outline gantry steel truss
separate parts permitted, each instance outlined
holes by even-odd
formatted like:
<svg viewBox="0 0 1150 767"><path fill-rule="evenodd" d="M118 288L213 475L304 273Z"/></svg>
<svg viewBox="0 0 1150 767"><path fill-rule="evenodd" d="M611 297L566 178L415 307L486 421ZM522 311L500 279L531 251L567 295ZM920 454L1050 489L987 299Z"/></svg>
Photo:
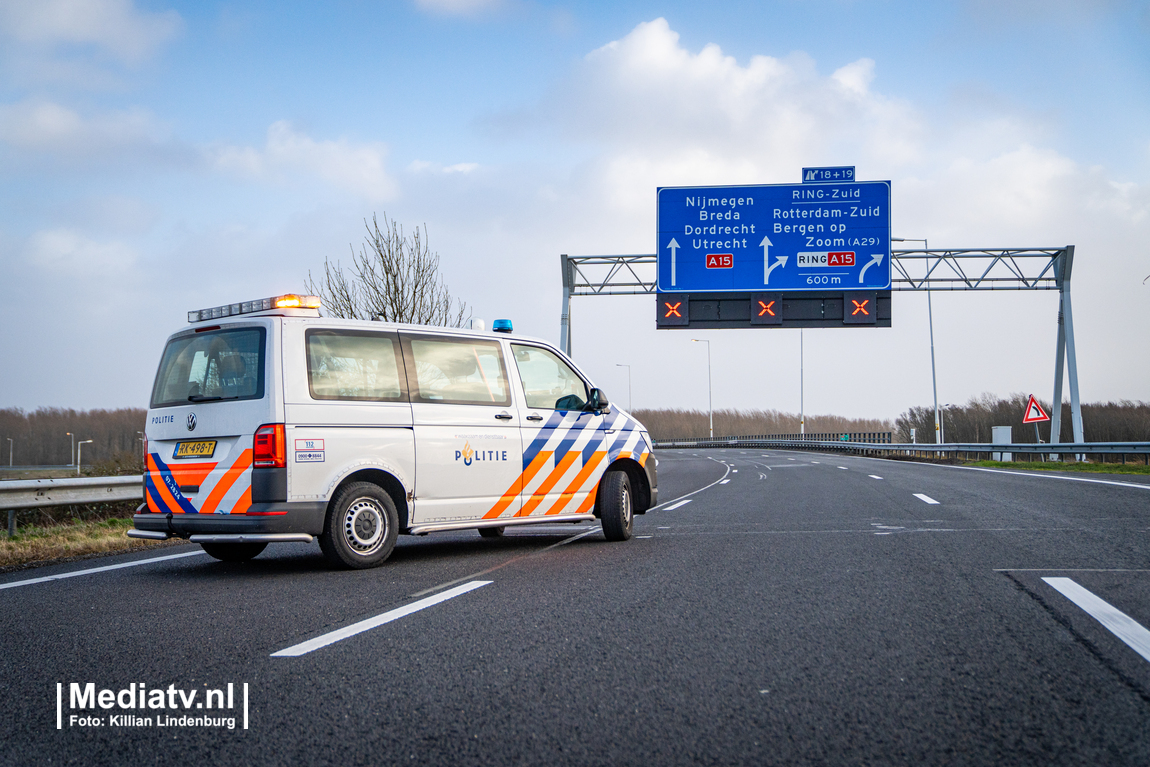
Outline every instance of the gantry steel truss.
<svg viewBox="0 0 1150 767"><path fill-rule="evenodd" d="M1058 290L1060 294L1056 346L1051 441L1061 443L1061 408L1064 368L1068 368L1073 442L1082 444L1083 440L1070 286L1074 246L1042 248L1003 248L895 250L891 251L892 291L965 291ZM656 293L656 256L652 254L598 256L561 256L563 290L560 335L561 349L571 355L571 330L570 299L574 296L631 295Z"/></svg>

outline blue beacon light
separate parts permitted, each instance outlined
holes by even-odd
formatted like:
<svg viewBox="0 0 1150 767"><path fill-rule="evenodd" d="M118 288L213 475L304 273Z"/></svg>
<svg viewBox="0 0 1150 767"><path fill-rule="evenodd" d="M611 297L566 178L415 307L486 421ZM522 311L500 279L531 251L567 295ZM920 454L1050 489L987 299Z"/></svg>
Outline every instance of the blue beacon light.
<svg viewBox="0 0 1150 767"><path fill-rule="evenodd" d="M509 333L513 332L513 327L511 319L495 319L492 324L492 331L495 332Z"/></svg>

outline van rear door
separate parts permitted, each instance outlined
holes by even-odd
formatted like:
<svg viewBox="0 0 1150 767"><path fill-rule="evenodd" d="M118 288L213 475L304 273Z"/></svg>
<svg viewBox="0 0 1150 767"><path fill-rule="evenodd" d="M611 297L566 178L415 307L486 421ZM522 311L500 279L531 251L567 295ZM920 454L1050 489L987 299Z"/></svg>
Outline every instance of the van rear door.
<svg viewBox="0 0 1150 767"><path fill-rule="evenodd" d="M198 328L170 337L163 354L153 390L146 428L148 443L144 498L151 513L195 514L245 514L251 503L252 436L259 425L276 421L273 393L276 389L275 377L268 374L275 323L268 322Z"/></svg>

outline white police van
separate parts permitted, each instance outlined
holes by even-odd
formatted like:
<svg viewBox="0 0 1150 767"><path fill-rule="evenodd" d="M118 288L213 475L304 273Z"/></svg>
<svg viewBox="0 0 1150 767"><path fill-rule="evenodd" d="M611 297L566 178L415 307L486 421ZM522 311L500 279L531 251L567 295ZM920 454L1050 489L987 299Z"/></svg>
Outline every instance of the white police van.
<svg viewBox="0 0 1150 767"><path fill-rule="evenodd" d="M288 295L189 312L190 327L169 337L159 365L147 417L145 499L128 535L139 539L189 538L218 560L243 561L258 555L270 542L318 542L328 560L339 567L362 568L378 565L390 555L399 533L419 534L474 528L484 537L500 536L507 526L599 520L609 541L630 539L633 517L657 504L656 464L646 427L611 405L567 357L543 341L512 335L509 321L495 321L492 332L321 318L315 296Z"/></svg>

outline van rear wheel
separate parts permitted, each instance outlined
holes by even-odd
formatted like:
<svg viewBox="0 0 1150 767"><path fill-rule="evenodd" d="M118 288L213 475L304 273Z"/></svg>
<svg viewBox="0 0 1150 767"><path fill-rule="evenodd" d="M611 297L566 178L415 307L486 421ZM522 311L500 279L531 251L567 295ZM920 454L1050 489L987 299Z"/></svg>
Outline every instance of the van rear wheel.
<svg viewBox="0 0 1150 767"><path fill-rule="evenodd" d="M260 554L266 548L267 543L250 542L240 543L215 543L205 542L200 544L205 552L211 557L224 562L241 562L250 560Z"/></svg>
<svg viewBox="0 0 1150 767"><path fill-rule="evenodd" d="M632 538L633 518L633 501L629 477L625 471L613 470L605 473L599 486L599 497L601 524L606 539L610 541L624 541Z"/></svg>
<svg viewBox="0 0 1150 767"><path fill-rule="evenodd" d="M506 527L500 526L498 527L492 527L478 528L478 531L481 536L485 538L499 538L503 537Z"/></svg>
<svg viewBox="0 0 1150 767"><path fill-rule="evenodd" d="M389 495L377 485L366 482L356 482L346 486L337 493L329 506L323 533L319 536L320 547L329 563L342 568L363 569L377 566L387 559L394 549L398 532L398 517L394 503Z"/></svg>

